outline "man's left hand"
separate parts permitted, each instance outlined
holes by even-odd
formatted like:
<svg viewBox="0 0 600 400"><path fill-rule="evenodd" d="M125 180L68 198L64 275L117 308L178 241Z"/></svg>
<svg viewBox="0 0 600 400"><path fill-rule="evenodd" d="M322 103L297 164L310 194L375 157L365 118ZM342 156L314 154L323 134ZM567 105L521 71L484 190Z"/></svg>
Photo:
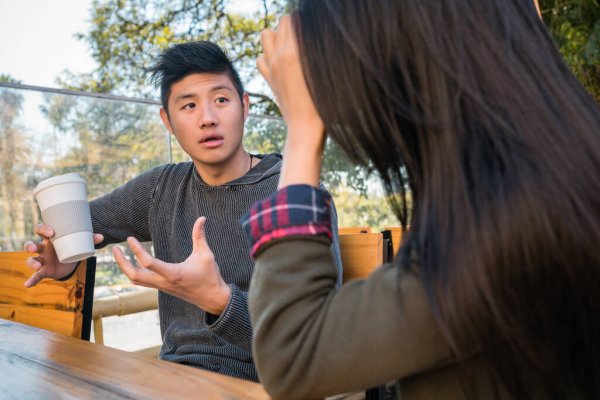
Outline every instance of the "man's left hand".
<svg viewBox="0 0 600 400"><path fill-rule="evenodd" d="M134 266L124 255L119 246L113 246L113 254L118 265L125 274L134 284L154 288L182 299L191 303L214 315L220 315L228 305L231 295L231 289L223 280L213 254L206 241L204 226L206 218L201 216L195 223L192 231L193 251L185 261L177 264L164 262L153 257L147 252L135 238L129 237L127 241L138 262L138 267Z"/></svg>

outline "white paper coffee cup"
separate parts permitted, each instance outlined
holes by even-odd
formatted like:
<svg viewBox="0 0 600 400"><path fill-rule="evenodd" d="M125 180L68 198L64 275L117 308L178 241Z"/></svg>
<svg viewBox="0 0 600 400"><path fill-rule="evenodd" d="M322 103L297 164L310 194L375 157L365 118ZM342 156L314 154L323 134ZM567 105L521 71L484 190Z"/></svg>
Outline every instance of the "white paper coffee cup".
<svg viewBox="0 0 600 400"><path fill-rule="evenodd" d="M39 183L33 192L42 214L42 221L54 229L55 235L51 240L61 263L68 263L83 260L93 255L95 250L94 248L91 216L87 197L86 182L77 172L51 177Z"/></svg>

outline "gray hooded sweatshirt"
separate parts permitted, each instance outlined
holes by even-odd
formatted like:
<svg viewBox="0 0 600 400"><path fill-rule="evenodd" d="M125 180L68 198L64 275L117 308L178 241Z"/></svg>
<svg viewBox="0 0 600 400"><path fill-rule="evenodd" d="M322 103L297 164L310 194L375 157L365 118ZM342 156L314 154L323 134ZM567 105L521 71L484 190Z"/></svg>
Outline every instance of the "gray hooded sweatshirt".
<svg viewBox="0 0 600 400"><path fill-rule="evenodd" d="M159 291L159 311L161 332L163 343L160 354L161 359L194 366L248 380L258 381L251 353L252 332L247 303L247 292L254 267L247 241L240 225L240 219L255 202L264 198L276 191L281 167L281 156L277 154L255 155L263 160L240 178L222 185L212 186L204 183L191 162L163 165L147 171L110 193L90 202L94 232L103 234L105 239L98 247L125 241L129 235L141 241L152 241L156 258L171 263L183 262L192 252L191 232L196 218L206 216L206 239L213 253L223 279L231 288L232 298L221 316L211 315L193 304ZM341 279L341 263L336 235L332 247L332 254ZM334 212L332 231L337 235L337 222Z"/></svg>

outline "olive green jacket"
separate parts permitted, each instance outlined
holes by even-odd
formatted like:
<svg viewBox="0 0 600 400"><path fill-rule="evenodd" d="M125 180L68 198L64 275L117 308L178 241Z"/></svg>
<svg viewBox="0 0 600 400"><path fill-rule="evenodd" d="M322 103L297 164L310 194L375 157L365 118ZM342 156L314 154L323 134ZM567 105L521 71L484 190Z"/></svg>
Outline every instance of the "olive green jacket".
<svg viewBox="0 0 600 400"><path fill-rule="evenodd" d="M260 379L266 389L274 398L286 400L320 398L338 393L361 390L399 379L402 400L427 399L459 399L464 397L450 351L434 319L423 285L414 273L406 272L390 264L386 264L374 271L368 279L352 281L335 290L337 275L331 256L328 240L322 237L297 237L276 240L264 245L257 255L256 266L249 293L249 308L254 331L253 352Z"/></svg>

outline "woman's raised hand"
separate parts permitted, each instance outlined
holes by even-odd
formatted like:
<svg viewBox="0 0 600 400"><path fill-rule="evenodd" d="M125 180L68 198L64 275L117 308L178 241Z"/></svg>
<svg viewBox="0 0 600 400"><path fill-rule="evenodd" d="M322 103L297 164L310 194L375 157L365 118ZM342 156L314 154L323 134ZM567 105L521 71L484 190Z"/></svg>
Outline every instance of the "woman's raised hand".
<svg viewBox="0 0 600 400"><path fill-rule="evenodd" d="M314 186L318 185L325 138L325 128L311 97L303 74L298 45L291 18L288 14L280 18L278 26L275 30L266 29L260 34L264 53L257 59L257 67L269 84L275 95L288 129L288 135L285 146L283 163L279 187L283 187L292 184L309 184Z"/></svg>

